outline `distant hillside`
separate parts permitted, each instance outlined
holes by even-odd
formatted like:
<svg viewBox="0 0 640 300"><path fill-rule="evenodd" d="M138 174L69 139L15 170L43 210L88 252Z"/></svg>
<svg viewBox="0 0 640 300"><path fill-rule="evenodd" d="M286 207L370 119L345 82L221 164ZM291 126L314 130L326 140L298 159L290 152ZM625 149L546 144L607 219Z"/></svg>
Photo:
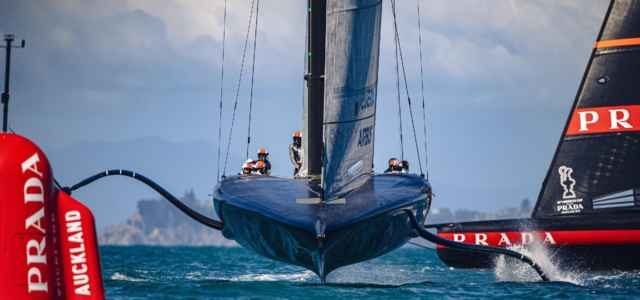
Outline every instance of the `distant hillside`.
<svg viewBox="0 0 640 300"><path fill-rule="evenodd" d="M156 136L137 139L111 142L87 141L61 147L45 148L52 164L55 176L62 185L71 185L89 176L106 169L120 168L133 170L152 179L172 193L183 192L185 187L193 188L197 198L204 199L212 192L216 184L216 146L215 142L199 141L170 141ZM505 178L495 175L475 176L473 181L452 179L459 176L455 168L441 168L433 167L437 173L432 182L437 195L435 207L448 207L452 209L447 213L446 209L433 211L435 216L442 212L440 219L444 218L448 221L457 219L454 209L458 209L458 215L466 219L470 214L475 218L480 218L482 214L477 210L488 211L498 211L501 207L517 205L511 195L527 195L538 188L536 179L531 176L519 176L518 182L508 182ZM137 210L136 199L153 199L157 194L147 187L129 178L116 176L103 179L74 192L73 196L87 205L94 212L99 231L109 225L126 223L125 219ZM271 148L274 174L291 175L286 146L282 148ZM237 172L244 157L243 153L232 152L229 165L229 173ZM386 147L378 147L376 162L386 161L389 154L384 154ZM468 169L489 170L485 165L470 165ZM512 174L507 170L495 170L500 174ZM487 159L476 160L477 164ZM472 212L466 214L464 208ZM530 165L522 168L535 168ZM454 149L464 148L460 145Z"/></svg>
<svg viewBox="0 0 640 300"><path fill-rule="evenodd" d="M448 208L432 208L427 218L427 223L432 224L455 222L477 221L486 220L506 219L515 218L526 218L530 216L532 209L531 202L527 197L520 201L520 207L512 207L500 209L494 212L484 212L468 209L458 209L454 211Z"/></svg>
<svg viewBox="0 0 640 300"><path fill-rule="evenodd" d="M99 244L104 245L190 245L235 246L235 242L225 239L218 231L204 226L194 221L164 199L146 199L137 201L137 211L122 224L107 226L101 233L99 237ZM207 205L197 199L193 191L189 191L180 199L189 207L201 212L212 212L207 215L213 214L211 205Z"/></svg>
<svg viewBox="0 0 640 300"><path fill-rule="evenodd" d="M236 246L235 242L224 238L218 231L206 227L196 222L181 212L164 199L145 199L137 201L137 210L121 224L107 226L99 235L99 241L101 245L187 245ZM448 208L436 208L431 211L427 219L429 224L512 218L520 218L529 217L531 210L531 202L527 199L523 199L519 207L507 208L491 213L465 209L452 210ZM213 214L210 200L206 202L199 201L193 191L188 191L180 198L184 203L198 211L209 215Z"/></svg>

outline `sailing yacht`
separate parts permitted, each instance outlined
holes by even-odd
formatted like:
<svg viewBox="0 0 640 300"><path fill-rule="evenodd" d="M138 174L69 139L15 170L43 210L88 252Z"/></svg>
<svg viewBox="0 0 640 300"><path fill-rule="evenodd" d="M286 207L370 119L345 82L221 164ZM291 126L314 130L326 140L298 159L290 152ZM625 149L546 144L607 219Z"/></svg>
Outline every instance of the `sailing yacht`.
<svg viewBox="0 0 640 300"><path fill-rule="evenodd" d="M404 245L409 239L416 236L406 211L410 211L423 223L431 200L431 186L423 176L406 174L373 174L373 162L382 4L382 0L310 0L308 14L307 55L305 79L303 165L299 178L284 178L272 176L234 176L224 178L217 186L214 197L215 210L224 224L223 235L266 257L304 267L316 273L323 282L328 274L337 268L377 257Z"/></svg>
<svg viewBox="0 0 640 300"><path fill-rule="evenodd" d="M636 257L640 250L640 139L640 90L635 82L639 76L640 48L640 2L633 0L612 0L607 11L564 130L540 192L537 203L530 218L431 225L437 229L439 236L453 241L476 245L486 245L503 248L519 245L529 246L535 243L543 244L559 264L572 269L640 269L640 260ZM438 255L446 264L457 267L491 267L495 261L495 255L483 253L471 254L447 247L438 247Z"/></svg>

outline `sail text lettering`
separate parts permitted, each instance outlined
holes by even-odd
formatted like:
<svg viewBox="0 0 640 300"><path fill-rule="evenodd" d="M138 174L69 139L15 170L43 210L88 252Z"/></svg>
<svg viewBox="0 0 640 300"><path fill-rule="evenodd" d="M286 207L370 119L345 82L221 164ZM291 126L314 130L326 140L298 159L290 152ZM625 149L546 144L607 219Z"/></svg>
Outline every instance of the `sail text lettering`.
<svg viewBox="0 0 640 300"><path fill-rule="evenodd" d="M630 116L630 114L628 110L624 109L612 109L611 111L610 109L610 114L611 124L610 129L631 128L632 128L631 124L628 123Z"/></svg>
<svg viewBox="0 0 640 300"><path fill-rule="evenodd" d="M596 112L590 111L585 111L583 112L578 112L580 120L580 131L588 131L588 126L595 123L599 121L599 116Z"/></svg>
<svg viewBox="0 0 640 300"><path fill-rule="evenodd" d="M566 134L567 136L578 135L592 134L613 133L631 131L640 131L640 105L627 105L623 106L598 107L590 108L580 108L576 110L571 118Z"/></svg>

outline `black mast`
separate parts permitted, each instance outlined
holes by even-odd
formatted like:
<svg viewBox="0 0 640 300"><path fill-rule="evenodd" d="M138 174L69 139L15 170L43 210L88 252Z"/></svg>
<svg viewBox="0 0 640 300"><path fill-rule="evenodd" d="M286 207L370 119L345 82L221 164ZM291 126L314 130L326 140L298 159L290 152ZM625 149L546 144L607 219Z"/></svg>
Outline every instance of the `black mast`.
<svg viewBox="0 0 640 300"><path fill-rule="evenodd" d="M8 117L9 95L10 71L11 55L12 43L14 40L14 35L8 33L5 37L6 47L1 47L6 49L5 71L4 90L2 94L1 101L3 105L3 132L8 132ZM25 42L23 39L19 48L25 48Z"/></svg>
<svg viewBox="0 0 640 300"><path fill-rule="evenodd" d="M313 178L317 178L321 175L322 169L323 127L324 92L325 52L326 18L326 0L308 0L308 32L307 47L308 51L307 56L308 62L305 77L307 88L307 101L305 126L307 131L304 139L306 143L307 152L304 158L307 162L307 175Z"/></svg>

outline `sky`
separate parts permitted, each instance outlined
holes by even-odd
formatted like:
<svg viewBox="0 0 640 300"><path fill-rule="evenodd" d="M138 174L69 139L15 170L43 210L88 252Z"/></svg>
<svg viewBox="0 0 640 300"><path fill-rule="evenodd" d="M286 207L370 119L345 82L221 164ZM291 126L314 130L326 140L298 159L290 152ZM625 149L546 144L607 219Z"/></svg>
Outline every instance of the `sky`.
<svg viewBox="0 0 640 300"><path fill-rule="evenodd" d="M223 112L223 141L218 142L218 104L221 85L221 60L224 0L81 0L0 0L0 34L11 33L27 40L27 48L13 51L10 127L33 140L48 153L57 178L67 185L106 168L127 168L142 172L177 194L193 188L199 198L206 200L216 183L217 147L226 143L249 13L248 1L231 1L228 9ZM559 138L609 1L599 0L571 1L564 0L421 0L425 98L428 115L428 169L435 194L434 207L467 208L488 211L508 206L516 206L523 197L536 198ZM261 145L271 150L274 174L287 176L291 173L287 150L291 132L301 127L304 60L306 0L262 0L260 9L256 58L252 153ZM392 27L389 1L384 0L376 133L375 169L382 171L388 157L400 155ZM75 194L95 211L99 227L122 221L135 210L135 199L155 197L153 192L126 179L108 179ZM398 1L399 28L412 100L421 103L417 1ZM227 174L236 172L244 157L248 120L248 80L241 81L238 112ZM407 115L404 116L405 155L417 169L417 160ZM417 120L419 144L423 141L421 118Z"/></svg>

